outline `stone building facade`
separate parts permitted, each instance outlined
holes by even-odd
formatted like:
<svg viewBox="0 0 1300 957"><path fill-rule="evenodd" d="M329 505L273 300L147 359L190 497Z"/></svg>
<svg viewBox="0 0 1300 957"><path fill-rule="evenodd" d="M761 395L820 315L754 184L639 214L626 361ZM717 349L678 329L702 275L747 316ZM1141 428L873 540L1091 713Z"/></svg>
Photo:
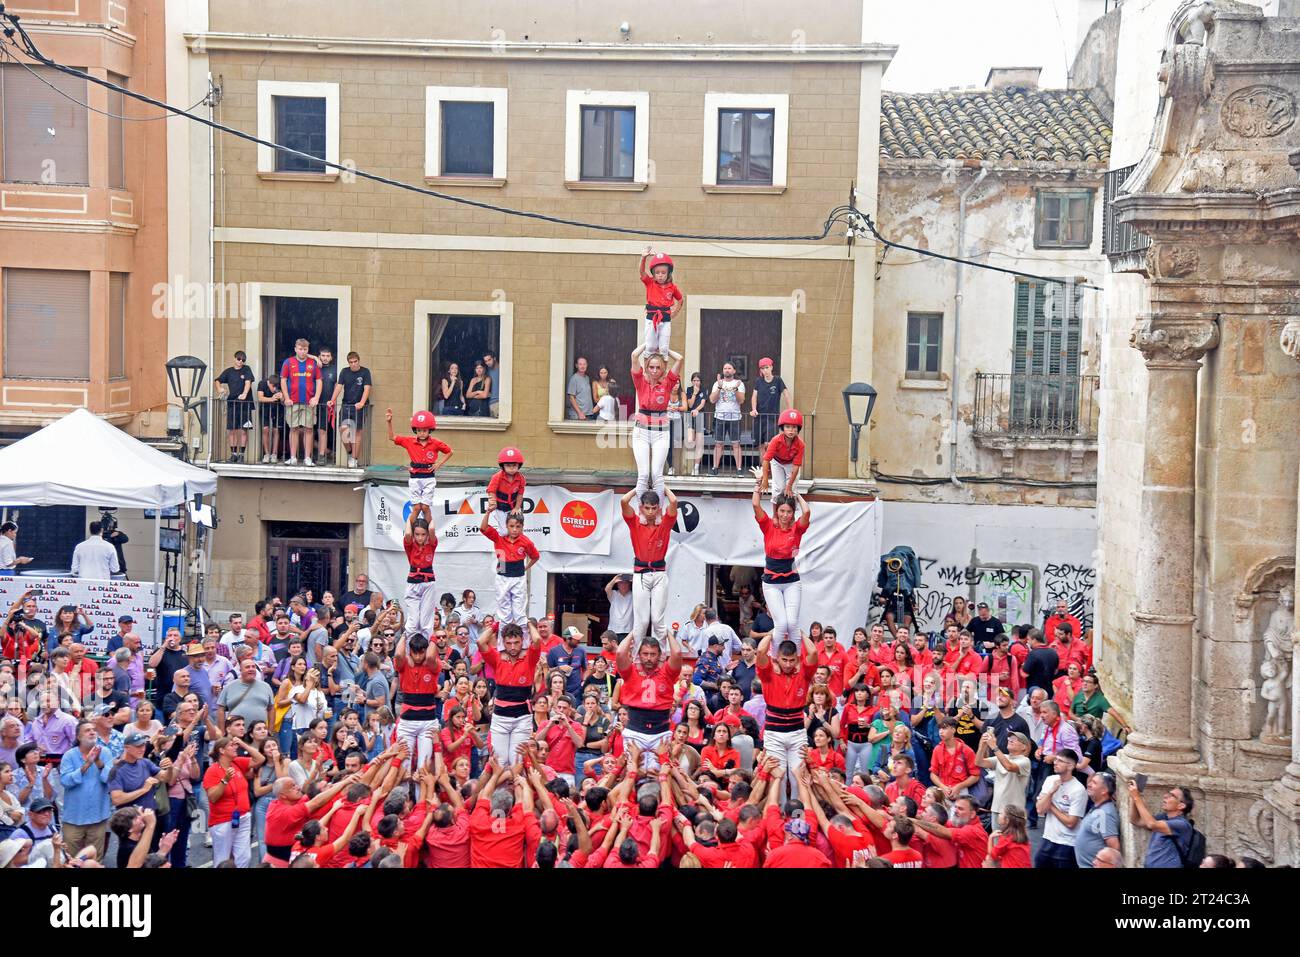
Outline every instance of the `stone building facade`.
<svg viewBox="0 0 1300 957"><path fill-rule="evenodd" d="M1300 122L1300 20L1265 15L1256 5L1216 2L1122 7L1117 92L1157 77L1152 117L1117 115L1113 166L1125 175L1112 200L1113 228L1129 240L1113 244L1102 355L1103 401L1100 494L1099 668L1107 694L1130 715L1135 731L1113 764L1123 778L1146 772L1149 796L1177 783L1189 786L1199 801L1195 818L1213 851L1250 855L1278 864L1300 865L1300 754L1294 632L1297 473L1300 455L1293 428L1300 413L1300 373L1295 363L1300 296ZM1159 63L1143 60L1123 34L1151 33L1157 14L1165 37ZM1124 844L1131 862L1139 861L1146 843L1121 802ZM1133 150L1133 129L1151 129L1146 147Z"/></svg>

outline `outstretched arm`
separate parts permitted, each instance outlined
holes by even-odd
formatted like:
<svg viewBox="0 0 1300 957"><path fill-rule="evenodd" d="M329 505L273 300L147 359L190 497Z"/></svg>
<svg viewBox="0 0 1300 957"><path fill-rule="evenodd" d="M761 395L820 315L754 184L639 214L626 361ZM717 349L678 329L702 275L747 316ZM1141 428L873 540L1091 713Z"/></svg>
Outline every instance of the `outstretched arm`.
<svg viewBox="0 0 1300 957"><path fill-rule="evenodd" d="M387 436L389 441L393 442L395 438L395 435L392 424L393 418L393 412L391 408L387 408L385 415L387 427Z"/></svg>
<svg viewBox="0 0 1300 957"><path fill-rule="evenodd" d="M626 493L620 500L622 515L626 518L633 518L636 514L631 505L637 490L633 488Z"/></svg>
<svg viewBox="0 0 1300 957"><path fill-rule="evenodd" d="M798 521L801 526L806 529L810 523L810 507L807 501L800 495L796 492L795 497L800 513ZM794 479L792 477L791 482L791 488L793 488Z"/></svg>

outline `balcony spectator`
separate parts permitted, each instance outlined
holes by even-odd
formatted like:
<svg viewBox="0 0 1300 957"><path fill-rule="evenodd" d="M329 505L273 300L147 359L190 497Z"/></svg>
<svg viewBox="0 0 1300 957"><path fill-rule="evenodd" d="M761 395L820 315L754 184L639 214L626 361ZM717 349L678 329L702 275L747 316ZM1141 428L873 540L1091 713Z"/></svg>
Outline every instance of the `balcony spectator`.
<svg viewBox="0 0 1300 957"><path fill-rule="evenodd" d="M608 367L600 366L596 375L592 380L592 395L593 407L599 408L601 400L611 392L611 388L617 383L610 377Z"/></svg>
<svg viewBox="0 0 1300 957"><path fill-rule="evenodd" d="M737 475L742 474L740 446L740 430L741 410L745 395L745 383L736 377L735 367L727 361L718 375L710 393L710 400L714 405L714 449L712 474L717 475L720 467L725 444L731 446Z"/></svg>
<svg viewBox="0 0 1300 957"><path fill-rule="evenodd" d="M685 391L683 399L683 411L686 416L686 447L690 449L692 462L691 474L698 474L700 461L704 458L703 447L705 428L705 411L708 393L702 389L700 372L692 373L689 384Z"/></svg>
<svg viewBox="0 0 1300 957"><path fill-rule="evenodd" d="M356 468L364 448L362 437L372 389L371 370L361 365L359 353L352 351L347 355L347 369L340 370L334 392L330 399L335 402L336 414L339 419L340 441L348 453L348 468Z"/></svg>
<svg viewBox="0 0 1300 957"><path fill-rule="evenodd" d="M288 429L288 458L285 465L297 465L299 448L303 453L302 465L313 466L312 453L316 412L321 392L321 377L319 363L308 354L309 344L307 339L299 338L294 344L294 354L281 364L280 376L284 386L282 399L285 409L285 423Z"/></svg>
<svg viewBox="0 0 1300 957"><path fill-rule="evenodd" d="M13 576L18 566L30 563L33 559L29 557L17 556L15 546L18 527L13 521L7 521L0 525L0 576Z"/></svg>
<svg viewBox="0 0 1300 957"><path fill-rule="evenodd" d="M284 399L280 377L275 374L269 374L257 387L255 399L259 406L259 422L262 432L263 464L269 464L278 461L281 431L283 424L283 403Z"/></svg>
<svg viewBox="0 0 1300 957"><path fill-rule="evenodd" d="M336 411L332 405L337 386L338 369L335 363L332 348L327 346L320 349L319 358L321 385L317 407L316 425L317 431L317 458L327 462L332 451L330 437L331 432L336 426Z"/></svg>
<svg viewBox="0 0 1300 957"><path fill-rule="evenodd" d="M215 380L226 400L226 430L230 462L243 462L248 440L248 431L252 426L253 394L256 382L253 372L246 364L246 353L238 350L234 355L234 364L223 371Z"/></svg>
<svg viewBox="0 0 1300 957"><path fill-rule="evenodd" d="M495 418L499 417L500 381L502 371L499 367L499 361L497 355L494 351L486 351L482 360L490 380L490 393L488 397L488 410L491 417Z"/></svg>
<svg viewBox="0 0 1300 957"><path fill-rule="evenodd" d="M755 382L752 394L750 415L755 421L755 440L758 445L765 445L775 435L777 418L783 409L790 406L792 401L788 388L781 378L774 375L774 361L770 358L764 357L759 360L759 379Z"/></svg>
<svg viewBox="0 0 1300 957"><path fill-rule="evenodd" d="M494 380L484 361L477 361L474 366L474 375L469 382L466 392L467 408L467 416L486 417L494 414L495 403L491 398L496 388Z"/></svg>
<svg viewBox="0 0 1300 957"><path fill-rule="evenodd" d="M441 415L452 416L461 416L466 414L465 382L460 372L460 365L455 362L449 362L440 383L437 413Z"/></svg>
<svg viewBox="0 0 1300 957"><path fill-rule="evenodd" d="M588 363L586 358L579 356L575 362L575 371L569 378L566 391L566 419L587 421L592 418L593 406L592 383L587 374Z"/></svg>

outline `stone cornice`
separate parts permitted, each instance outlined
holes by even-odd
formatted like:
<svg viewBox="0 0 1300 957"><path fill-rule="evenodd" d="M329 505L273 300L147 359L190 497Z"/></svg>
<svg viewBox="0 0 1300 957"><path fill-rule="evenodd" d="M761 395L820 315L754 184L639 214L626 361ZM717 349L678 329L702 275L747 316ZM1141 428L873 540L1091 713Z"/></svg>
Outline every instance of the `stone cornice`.
<svg viewBox="0 0 1300 957"><path fill-rule="evenodd" d="M1143 193L1122 195L1112 201L1118 220L1153 238L1176 238L1180 241L1235 242L1280 238L1281 233L1290 230L1300 235L1300 187L1290 187L1263 193L1231 192L1207 193Z"/></svg>
<svg viewBox="0 0 1300 957"><path fill-rule="evenodd" d="M1076 164L1045 162L1010 162L986 161L974 159L958 160L892 158L881 155L879 165L879 176L895 178L955 175L967 170L974 171L985 169L991 174L1012 178L1073 181L1088 185L1103 184L1107 163Z"/></svg>
<svg viewBox="0 0 1300 957"><path fill-rule="evenodd" d="M1217 320L1212 318L1171 318L1160 315L1148 315L1138 319L1130 338L1130 345L1142 352L1148 368L1196 368L1204 354L1219 345L1219 332Z"/></svg>
<svg viewBox="0 0 1300 957"><path fill-rule="evenodd" d="M603 60L610 61L844 62L889 64L898 46L869 43L847 44L660 44L549 42L517 41L324 37L208 32L183 35L191 53L203 55L214 51L362 56L394 56L430 58Z"/></svg>

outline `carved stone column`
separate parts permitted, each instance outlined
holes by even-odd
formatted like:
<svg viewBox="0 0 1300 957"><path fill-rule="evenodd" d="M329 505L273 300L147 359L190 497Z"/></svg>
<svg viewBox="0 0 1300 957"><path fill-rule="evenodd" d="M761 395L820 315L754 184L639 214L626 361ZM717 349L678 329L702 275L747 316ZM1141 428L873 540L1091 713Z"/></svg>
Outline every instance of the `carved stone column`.
<svg viewBox="0 0 1300 957"><path fill-rule="evenodd" d="M1195 652L1193 623L1195 480L1197 401L1197 378L1201 358L1218 344L1219 332L1215 318L1167 317L1158 314L1140 318L1129 342L1144 355L1148 372L1145 434L1133 658L1133 728L1125 752L1130 763L1172 766L1194 764L1200 760L1193 734L1192 667Z"/></svg>
<svg viewBox="0 0 1300 957"><path fill-rule="evenodd" d="M1280 781L1265 794L1266 799L1276 812L1273 820L1274 864L1300 866L1300 671L1300 604L1298 600L1296 606L1296 629L1292 641L1291 738L1291 759ZM1300 320L1293 319L1286 323L1281 336L1281 347L1286 354L1300 362ZM1300 591L1300 563L1298 563L1296 577L1297 591ZM1300 523L1297 532L1297 555L1300 556Z"/></svg>

